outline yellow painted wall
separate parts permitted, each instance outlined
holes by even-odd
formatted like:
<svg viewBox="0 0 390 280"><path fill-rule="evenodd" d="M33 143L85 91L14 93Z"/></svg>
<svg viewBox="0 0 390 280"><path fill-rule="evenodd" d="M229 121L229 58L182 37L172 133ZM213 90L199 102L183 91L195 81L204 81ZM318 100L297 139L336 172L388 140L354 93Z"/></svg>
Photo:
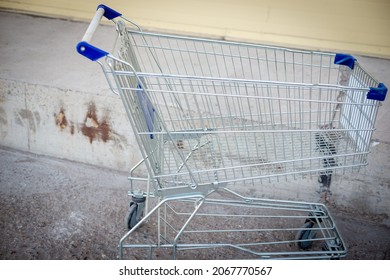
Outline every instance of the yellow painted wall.
<svg viewBox="0 0 390 280"><path fill-rule="evenodd" d="M80 20L90 20L98 4L103 3L117 10L127 17L134 20L146 29L224 38L234 40L265 43L274 45L295 47L318 50L326 50L390 58L390 0L141 0L114 0L108 1L82 0L0 0L0 8L16 10L34 14L38 14Z"/></svg>

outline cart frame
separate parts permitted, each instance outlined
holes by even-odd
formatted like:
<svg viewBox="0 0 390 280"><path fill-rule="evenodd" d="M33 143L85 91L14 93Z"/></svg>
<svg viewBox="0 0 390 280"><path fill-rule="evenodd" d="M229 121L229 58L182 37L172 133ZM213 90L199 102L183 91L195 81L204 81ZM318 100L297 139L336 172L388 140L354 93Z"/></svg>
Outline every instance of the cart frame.
<svg viewBox="0 0 390 280"><path fill-rule="evenodd" d="M99 5L82 41L76 46L79 53L99 63L113 92L120 96L135 134L143 158L130 172L131 189L129 194L132 198L125 220L129 230L119 242L119 257L124 258L124 249L146 249L152 259L153 252L168 248L172 250L172 256L175 260L180 252L189 259L193 250L222 250L233 257L288 258L340 258L346 256L347 248L326 206L320 203L299 202L243 196L236 191L235 186L264 184L274 180L288 180L316 175L324 191L329 192L332 174L354 172L367 164L367 157L378 108L388 92L386 86L378 82L363 69L352 55L313 52L259 45L145 32L136 24L105 5ZM114 21L118 35L111 54L91 45L92 36L103 16ZM153 218L156 219L156 238L144 244L127 244L137 229ZM134 175L144 166L147 170L147 176ZM149 211L149 202L153 197L157 204ZM146 191L138 189L141 182L146 182ZM214 241L204 242L205 235L211 237ZM231 236L241 234L244 240ZM319 240L323 247L314 247ZM291 250L291 244L298 245L295 250Z"/></svg>

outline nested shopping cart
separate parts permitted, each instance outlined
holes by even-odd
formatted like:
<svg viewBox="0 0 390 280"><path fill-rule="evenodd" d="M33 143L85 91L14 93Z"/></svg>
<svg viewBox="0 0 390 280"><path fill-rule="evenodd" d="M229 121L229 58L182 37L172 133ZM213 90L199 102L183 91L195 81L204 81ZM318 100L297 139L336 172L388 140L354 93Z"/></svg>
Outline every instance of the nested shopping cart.
<svg viewBox="0 0 390 280"><path fill-rule="evenodd" d="M79 53L100 64L113 92L120 96L131 124L143 158L131 171L131 201L125 220L128 231L119 242L119 257L124 258L129 250L134 254L145 249L149 257L174 258L250 258L340 258L346 256L347 248L325 204L271 199L248 194L282 185L292 193L299 191L296 185L287 183L294 179L318 178L324 190L329 190L332 175L358 171L361 167L366 165L370 142L379 105L385 97L388 88L368 74L351 55L296 50L259 45L145 32L137 25L110 8L100 5L77 49ZM117 35L112 52L108 53L91 44L92 37L103 16L114 22ZM139 230L147 233L139 236Z"/></svg>

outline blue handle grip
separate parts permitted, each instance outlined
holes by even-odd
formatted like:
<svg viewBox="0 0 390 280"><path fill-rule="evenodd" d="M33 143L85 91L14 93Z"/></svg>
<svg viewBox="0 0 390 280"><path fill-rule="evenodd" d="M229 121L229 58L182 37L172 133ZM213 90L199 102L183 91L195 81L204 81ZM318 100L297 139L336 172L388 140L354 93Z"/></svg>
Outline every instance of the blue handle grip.
<svg viewBox="0 0 390 280"><path fill-rule="evenodd" d="M109 54L105 51L100 49L90 44L90 42L95 31L100 22L100 21L103 16L108 19L111 20L117 17L122 15L122 14L106 6L107 5L100 4L97 8L95 15L92 20L81 42L78 43L76 47L78 53L94 61Z"/></svg>

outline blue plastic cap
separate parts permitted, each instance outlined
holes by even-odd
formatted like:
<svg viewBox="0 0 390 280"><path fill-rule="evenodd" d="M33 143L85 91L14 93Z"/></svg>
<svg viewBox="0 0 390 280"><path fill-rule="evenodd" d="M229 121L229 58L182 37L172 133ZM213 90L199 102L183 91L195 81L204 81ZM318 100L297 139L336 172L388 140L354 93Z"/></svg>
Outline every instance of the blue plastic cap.
<svg viewBox="0 0 390 280"><path fill-rule="evenodd" d="M351 70L352 68L353 70L356 59L352 55L344 54L336 54L334 61L335 64L348 66Z"/></svg>
<svg viewBox="0 0 390 280"><path fill-rule="evenodd" d="M99 4L101 5L98 5L97 9L102 8L105 10L104 17L105 17L110 20L117 17L122 15L122 14L110 8L103 4Z"/></svg>
<svg viewBox="0 0 390 280"><path fill-rule="evenodd" d="M93 61L95 61L103 57L108 55L108 53L100 49L95 47L84 41L78 43L76 48L78 52L79 53L84 56L88 58Z"/></svg>
<svg viewBox="0 0 390 280"><path fill-rule="evenodd" d="M373 88L375 87L370 87L370 89L367 95L367 99L370 99L380 101L384 101L387 93L387 88L383 83L379 83L378 86L379 87Z"/></svg>

